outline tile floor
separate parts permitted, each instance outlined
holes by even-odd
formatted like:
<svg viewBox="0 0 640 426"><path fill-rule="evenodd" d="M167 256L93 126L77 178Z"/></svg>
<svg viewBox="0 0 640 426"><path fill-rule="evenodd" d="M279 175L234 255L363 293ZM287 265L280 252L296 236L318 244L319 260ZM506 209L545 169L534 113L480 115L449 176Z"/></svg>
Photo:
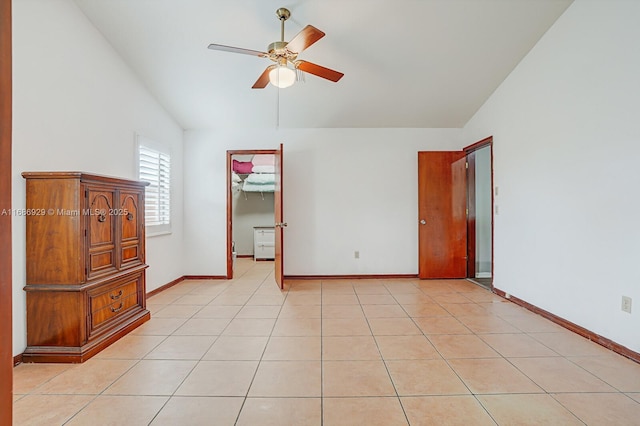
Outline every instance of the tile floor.
<svg viewBox="0 0 640 426"><path fill-rule="evenodd" d="M91 359L81 365L21 364L15 368L15 425L334 425L640 425L640 365L615 354L505 300L466 280L373 280L291 281L283 293L273 283L273 263L238 259L234 281L186 281L147 300L153 319Z"/></svg>

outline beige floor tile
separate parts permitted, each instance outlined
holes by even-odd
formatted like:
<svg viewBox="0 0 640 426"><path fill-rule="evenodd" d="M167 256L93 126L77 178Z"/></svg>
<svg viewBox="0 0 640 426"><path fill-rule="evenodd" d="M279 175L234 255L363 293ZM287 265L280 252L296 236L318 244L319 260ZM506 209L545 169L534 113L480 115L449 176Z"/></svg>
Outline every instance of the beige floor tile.
<svg viewBox="0 0 640 426"><path fill-rule="evenodd" d="M364 313L360 305L322 305L322 318L344 319L351 318L357 318L364 319Z"/></svg>
<svg viewBox="0 0 640 426"><path fill-rule="evenodd" d="M430 335L429 339L438 351L445 359L466 358L478 358L499 357L499 354L477 336L460 334L461 335Z"/></svg>
<svg viewBox="0 0 640 426"><path fill-rule="evenodd" d="M321 336L286 337L272 336L268 343L262 359L265 360L321 360L322 356L321 349Z"/></svg>
<svg viewBox="0 0 640 426"><path fill-rule="evenodd" d="M360 303L357 296L353 293L347 294L332 294L322 293L322 305L357 305Z"/></svg>
<svg viewBox="0 0 640 426"><path fill-rule="evenodd" d="M482 395L477 398L499 425L537 426L546 425L561 425L565 426L579 425L583 426L583 423L550 396L545 394L513 394L511 395Z"/></svg>
<svg viewBox="0 0 640 426"><path fill-rule="evenodd" d="M519 334L485 334L478 336L504 357L549 357L558 356L560 355L526 334L521 333Z"/></svg>
<svg viewBox="0 0 640 426"><path fill-rule="evenodd" d="M95 398L93 395L28 395L13 403L13 424L17 426L63 425L67 421Z"/></svg>
<svg viewBox="0 0 640 426"><path fill-rule="evenodd" d="M355 294L354 288L350 282L336 282L339 280L327 280L322 282L322 295L331 294Z"/></svg>
<svg viewBox="0 0 640 426"><path fill-rule="evenodd" d="M420 335L423 333L410 318L369 318L368 321L373 334L377 336L386 335Z"/></svg>
<svg viewBox="0 0 640 426"><path fill-rule="evenodd" d="M154 316L157 318L181 318L186 319L191 317L195 315L204 306L198 305L179 305L173 304L166 307L158 312Z"/></svg>
<svg viewBox="0 0 640 426"><path fill-rule="evenodd" d="M367 322L364 318L352 318L346 319L328 318L322 319L322 336L339 336L372 335L371 331Z"/></svg>
<svg viewBox="0 0 640 426"><path fill-rule="evenodd" d="M233 305L229 306L223 305L209 305L204 307L194 315L194 318L217 318L221 319L226 318L230 319L235 317L242 308L242 306L237 306Z"/></svg>
<svg viewBox="0 0 640 426"><path fill-rule="evenodd" d="M184 324L173 333L174 336L182 335L183 336L216 336L221 334L231 320L227 319L201 318L192 318L187 320Z"/></svg>
<svg viewBox="0 0 640 426"><path fill-rule="evenodd" d="M378 426L395 426L408 425L404 412L397 397L362 397L358 398L324 398L323 405L323 426L357 425Z"/></svg>
<svg viewBox="0 0 640 426"><path fill-rule="evenodd" d="M209 349L216 339L216 336L178 336L174 335L168 337L152 351L146 355L145 359L166 359L189 360L199 360Z"/></svg>
<svg viewBox="0 0 640 426"><path fill-rule="evenodd" d="M231 306L235 305L238 306L244 306L248 301L251 297L251 294L244 293L236 294L228 294L225 292L218 296L209 303L209 306L214 306L218 305Z"/></svg>
<svg viewBox="0 0 640 426"><path fill-rule="evenodd" d="M415 284L411 282L406 282L391 280L393 281L388 281L384 284L391 294L395 295L404 294L423 294L419 287Z"/></svg>
<svg viewBox="0 0 640 426"><path fill-rule="evenodd" d="M40 394L76 394L95 395L100 393L115 381L137 362L133 360L121 360L99 359L93 358L82 364L76 365L53 378L33 391Z"/></svg>
<svg viewBox="0 0 640 426"><path fill-rule="evenodd" d="M130 333L132 335L146 335L169 336L183 324L186 322L186 318L159 318L153 315L152 320L148 321Z"/></svg>
<svg viewBox="0 0 640 426"><path fill-rule="evenodd" d="M241 336L220 336L202 358L204 360L260 360L263 354L266 345L269 338L266 336L251 337Z"/></svg>
<svg viewBox="0 0 640 426"><path fill-rule="evenodd" d="M262 361L259 366L248 394L249 397L320 397L322 394L321 371L321 361Z"/></svg>
<svg viewBox="0 0 640 426"><path fill-rule="evenodd" d="M237 426L282 426L286 425L307 426L318 426L322 424L321 398L253 398L249 397L245 402L237 422Z"/></svg>
<svg viewBox="0 0 640 426"><path fill-rule="evenodd" d="M429 296L423 293L415 293L411 294L395 294L393 297L396 302L400 304L407 305L423 304L427 304L434 303L434 300ZM361 303L369 303L364 301Z"/></svg>
<svg viewBox="0 0 640 426"><path fill-rule="evenodd" d="M432 396L410 397L402 397L401 401L409 421L412 426L429 426L436 425L459 426L489 426L497 424L491 418L479 402L473 396L459 395L457 396Z"/></svg>
<svg viewBox="0 0 640 426"><path fill-rule="evenodd" d="M246 396L248 390L255 373L258 363L257 361L200 361L174 394L178 396Z"/></svg>
<svg viewBox="0 0 640 426"><path fill-rule="evenodd" d="M605 356L609 354L609 350L589 340L567 330L557 333L530 333L532 337L561 355L566 356Z"/></svg>
<svg viewBox="0 0 640 426"><path fill-rule="evenodd" d="M362 294L357 297L360 304L365 305L397 305L399 302L392 295L388 294L387 295L381 294Z"/></svg>
<svg viewBox="0 0 640 426"><path fill-rule="evenodd" d="M456 291L444 280L428 280L419 282L417 286L422 292L429 295L433 295L445 293L455 293Z"/></svg>
<svg viewBox="0 0 640 426"><path fill-rule="evenodd" d="M199 294L186 294L172 303L175 305L206 305L210 303L218 294L209 295Z"/></svg>
<svg viewBox="0 0 640 426"><path fill-rule="evenodd" d="M369 282L365 283L359 284L354 284L354 288L355 292L358 296L363 295L389 295L390 293L384 285L380 284L375 284Z"/></svg>
<svg viewBox="0 0 640 426"><path fill-rule="evenodd" d="M468 304L473 302L470 299L459 293L444 293L430 296L433 300L435 302L439 304L451 304L464 303Z"/></svg>
<svg viewBox="0 0 640 426"><path fill-rule="evenodd" d="M441 316L437 317L420 317L414 318L414 321L417 325L425 334L429 335L452 334L471 334L472 332L457 319L452 316Z"/></svg>
<svg viewBox="0 0 640 426"><path fill-rule="evenodd" d="M409 316L405 311L400 305L396 304L397 305L362 305L362 308L367 318L406 318Z"/></svg>
<svg viewBox="0 0 640 426"><path fill-rule="evenodd" d="M286 296L283 294L273 294L275 295L270 294L264 295L266 294L255 294L247 301L247 305L264 305L281 306L284 302Z"/></svg>
<svg viewBox="0 0 640 426"><path fill-rule="evenodd" d="M47 382L58 375L74 366L71 364L50 364L28 363L24 363L17 366L13 369L13 394L26 394L32 391L39 386Z"/></svg>
<svg viewBox="0 0 640 426"><path fill-rule="evenodd" d="M480 305L475 303L443 303L440 305L452 315L457 316L465 316L482 315L486 315L487 311Z"/></svg>
<svg viewBox="0 0 640 426"><path fill-rule="evenodd" d="M512 333L510 334L520 333L520 330L500 318L490 314L482 314L484 315L462 316L457 316L457 319L473 332L477 334Z"/></svg>
<svg viewBox="0 0 640 426"><path fill-rule="evenodd" d="M321 305L289 305L285 302L280 311L278 318L321 318L322 314L321 315L322 309Z"/></svg>
<svg viewBox="0 0 640 426"><path fill-rule="evenodd" d="M629 393L626 395L640 403L640 393Z"/></svg>
<svg viewBox="0 0 640 426"><path fill-rule="evenodd" d="M104 350L98 353L95 357L97 359L141 359L145 356L166 339L166 336L162 336L136 335L130 334L125 336Z"/></svg>
<svg viewBox="0 0 640 426"><path fill-rule="evenodd" d="M375 339L384 360L420 359L440 359L441 357L430 342L423 335L412 335L408 336L376 336Z"/></svg>
<svg viewBox="0 0 640 426"><path fill-rule="evenodd" d="M393 382L399 396L436 395L468 394L469 390L444 360L434 359L436 360L417 360L385 361Z"/></svg>
<svg viewBox="0 0 640 426"><path fill-rule="evenodd" d="M322 359L327 360L380 360L381 358L376 342L372 336L327 336L322 338Z"/></svg>
<svg viewBox="0 0 640 426"><path fill-rule="evenodd" d="M512 314L506 315L500 315L500 317L522 331L528 333L560 332L566 331L562 327L538 315L528 311L524 311L516 315Z"/></svg>
<svg viewBox="0 0 640 426"><path fill-rule="evenodd" d="M323 361L323 397L372 396L394 396L396 395L392 382L382 361Z"/></svg>
<svg viewBox="0 0 640 426"><path fill-rule="evenodd" d="M233 425L243 404L243 398L239 397L180 397L176 396L171 398L157 415L150 426L174 426L187 424L191 426Z"/></svg>
<svg viewBox="0 0 640 426"><path fill-rule="evenodd" d="M616 390L588 372L564 358L560 357L555 357L551 358L510 358L509 361L516 367L547 392L613 392Z"/></svg>
<svg viewBox="0 0 640 426"><path fill-rule="evenodd" d="M101 395L94 400L84 409L64 425L72 426L89 425L94 425L99 421L100 426L141 425L148 425L167 401L168 397L150 396L113 396Z"/></svg>
<svg viewBox="0 0 640 426"><path fill-rule="evenodd" d="M640 424L640 404L623 394L597 393L572 393L551 395L560 403L586 424L592 426L629 425Z"/></svg>
<svg viewBox="0 0 640 426"><path fill-rule="evenodd" d="M569 360L590 372L618 390L624 392L640 392L640 364L634 362L612 352L610 355L599 357L571 357Z"/></svg>
<svg viewBox="0 0 640 426"><path fill-rule="evenodd" d="M223 335L248 336L269 336L271 333L276 320L274 319L256 319L234 318L223 332Z"/></svg>
<svg viewBox="0 0 640 426"><path fill-rule="evenodd" d="M439 305L435 303L426 303L424 304L404 304L402 305L404 309L410 317L432 317L437 316L442 317L450 317L451 315L443 308Z"/></svg>
<svg viewBox="0 0 640 426"><path fill-rule="evenodd" d="M171 396L195 366L197 361L167 360L142 360L119 378L119 379L103 392L103 394L120 395L136 395Z"/></svg>
<svg viewBox="0 0 640 426"><path fill-rule="evenodd" d="M482 359L453 359L449 360L449 364L470 390L473 394L525 393L543 393L543 390L506 360L502 358L484 358Z"/></svg>
<svg viewBox="0 0 640 426"><path fill-rule="evenodd" d="M178 293L174 291L170 291L174 289L172 288L162 292L146 299L148 304L167 305L172 303L184 295L184 293Z"/></svg>
<svg viewBox="0 0 640 426"><path fill-rule="evenodd" d="M294 319L280 318L276 322L272 334L274 336L321 336L321 319L313 318L298 318Z"/></svg>
<svg viewBox="0 0 640 426"><path fill-rule="evenodd" d="M284 304L289 305L320 305L322 302L321 292L309 294L301 293L295 293L289 292L285 300Z"/></svg>

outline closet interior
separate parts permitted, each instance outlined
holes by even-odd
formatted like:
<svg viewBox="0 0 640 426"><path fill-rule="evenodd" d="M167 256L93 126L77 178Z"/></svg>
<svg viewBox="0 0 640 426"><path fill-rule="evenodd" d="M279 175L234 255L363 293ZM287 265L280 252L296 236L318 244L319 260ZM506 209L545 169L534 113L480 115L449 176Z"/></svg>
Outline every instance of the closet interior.
<svg viewBox="0 0 640 426"><path fill-rule="evenodd" d="M256 260L273 260L275 255L274 205L275 175L275 159L273 154L233 154L232 158L231 177L232 211L232 249L234 257L250 257Z"/></svg>

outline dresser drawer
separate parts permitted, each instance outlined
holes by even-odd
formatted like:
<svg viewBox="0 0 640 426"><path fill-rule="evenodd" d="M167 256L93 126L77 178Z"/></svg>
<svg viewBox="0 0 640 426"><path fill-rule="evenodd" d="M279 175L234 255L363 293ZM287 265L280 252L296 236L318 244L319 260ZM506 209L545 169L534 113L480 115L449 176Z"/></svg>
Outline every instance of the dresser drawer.
<svg viewBox="0 0 640 426"><path fill-rule="evenodd" d="M138 281L136 278L136 280L92 294L89 294L90 302L90 312L96 312L101 310L111 305L120 301L130 296L137 293Z"/></svg>
<svg viewBox="0 0 640 426"><path fill-rule="evenodd" d="M271 227L256 227L254 230L254 259L273 259L275 256L275 229Z"/></svg>
<svg viewBox="0 0 640 426"><path fill-rule="evenodd" d="M113 302L105 307L97 311L91 312L91 326L92 330L109 320L117 316L134 306L138 306L138 301L137 294L132 294L128 296Z"/></svg>

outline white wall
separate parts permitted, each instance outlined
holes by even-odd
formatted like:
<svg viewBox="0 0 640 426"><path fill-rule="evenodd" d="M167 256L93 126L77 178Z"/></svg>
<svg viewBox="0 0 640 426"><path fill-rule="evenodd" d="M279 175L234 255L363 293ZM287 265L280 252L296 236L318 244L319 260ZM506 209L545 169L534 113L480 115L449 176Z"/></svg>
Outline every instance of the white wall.
<svg viewBox="0 0 640 426"><path fill-rule="evenodd" d="M417 154L418 150L437 150L460 149L460 129L220 129L216 131L185 131L185 163L190 165L185 170L185 211L189 219L185 224L185 267L192 275L226 275L226 150L241 149L274 149L284 142L284 219L288 224L285 234L285 275L392 274L417 274ZM354 259L354 250L360 250L360 259Z"/></svg>
<svg viewBox="0 0 640 426"><path fill-rule="evenodd" d="M71 0L22 0L13 2L13 194L13 208L20 209L25 207L25 183L20 173L24 171L53 170L75 170L136 179L134 132L138 132L168 147L172 154L172 169L173 234L166 236L149 238L147 242L147 290L153 289L183 275L181 251L182 239L182 129L159 105ZM25 323L25 237L25 220L16 216L13 221L13 310L14 354L20 354L26 346Z"/></svg>
<svg viewBox="0 0 640 426"><path fill-rule="evenodd" d="M495 217L494 286L640 353L640 272L638 268L640 232L638 224L640 169L637 162L640 151L640 52L637 47L640 36L640 1L576 0L464 128L464 142L470 143L490 135L494 135L494 180L500 191L494 200L500 211ZM632 315L620 311L621 295L633 297L635 305Z"/></svg>

